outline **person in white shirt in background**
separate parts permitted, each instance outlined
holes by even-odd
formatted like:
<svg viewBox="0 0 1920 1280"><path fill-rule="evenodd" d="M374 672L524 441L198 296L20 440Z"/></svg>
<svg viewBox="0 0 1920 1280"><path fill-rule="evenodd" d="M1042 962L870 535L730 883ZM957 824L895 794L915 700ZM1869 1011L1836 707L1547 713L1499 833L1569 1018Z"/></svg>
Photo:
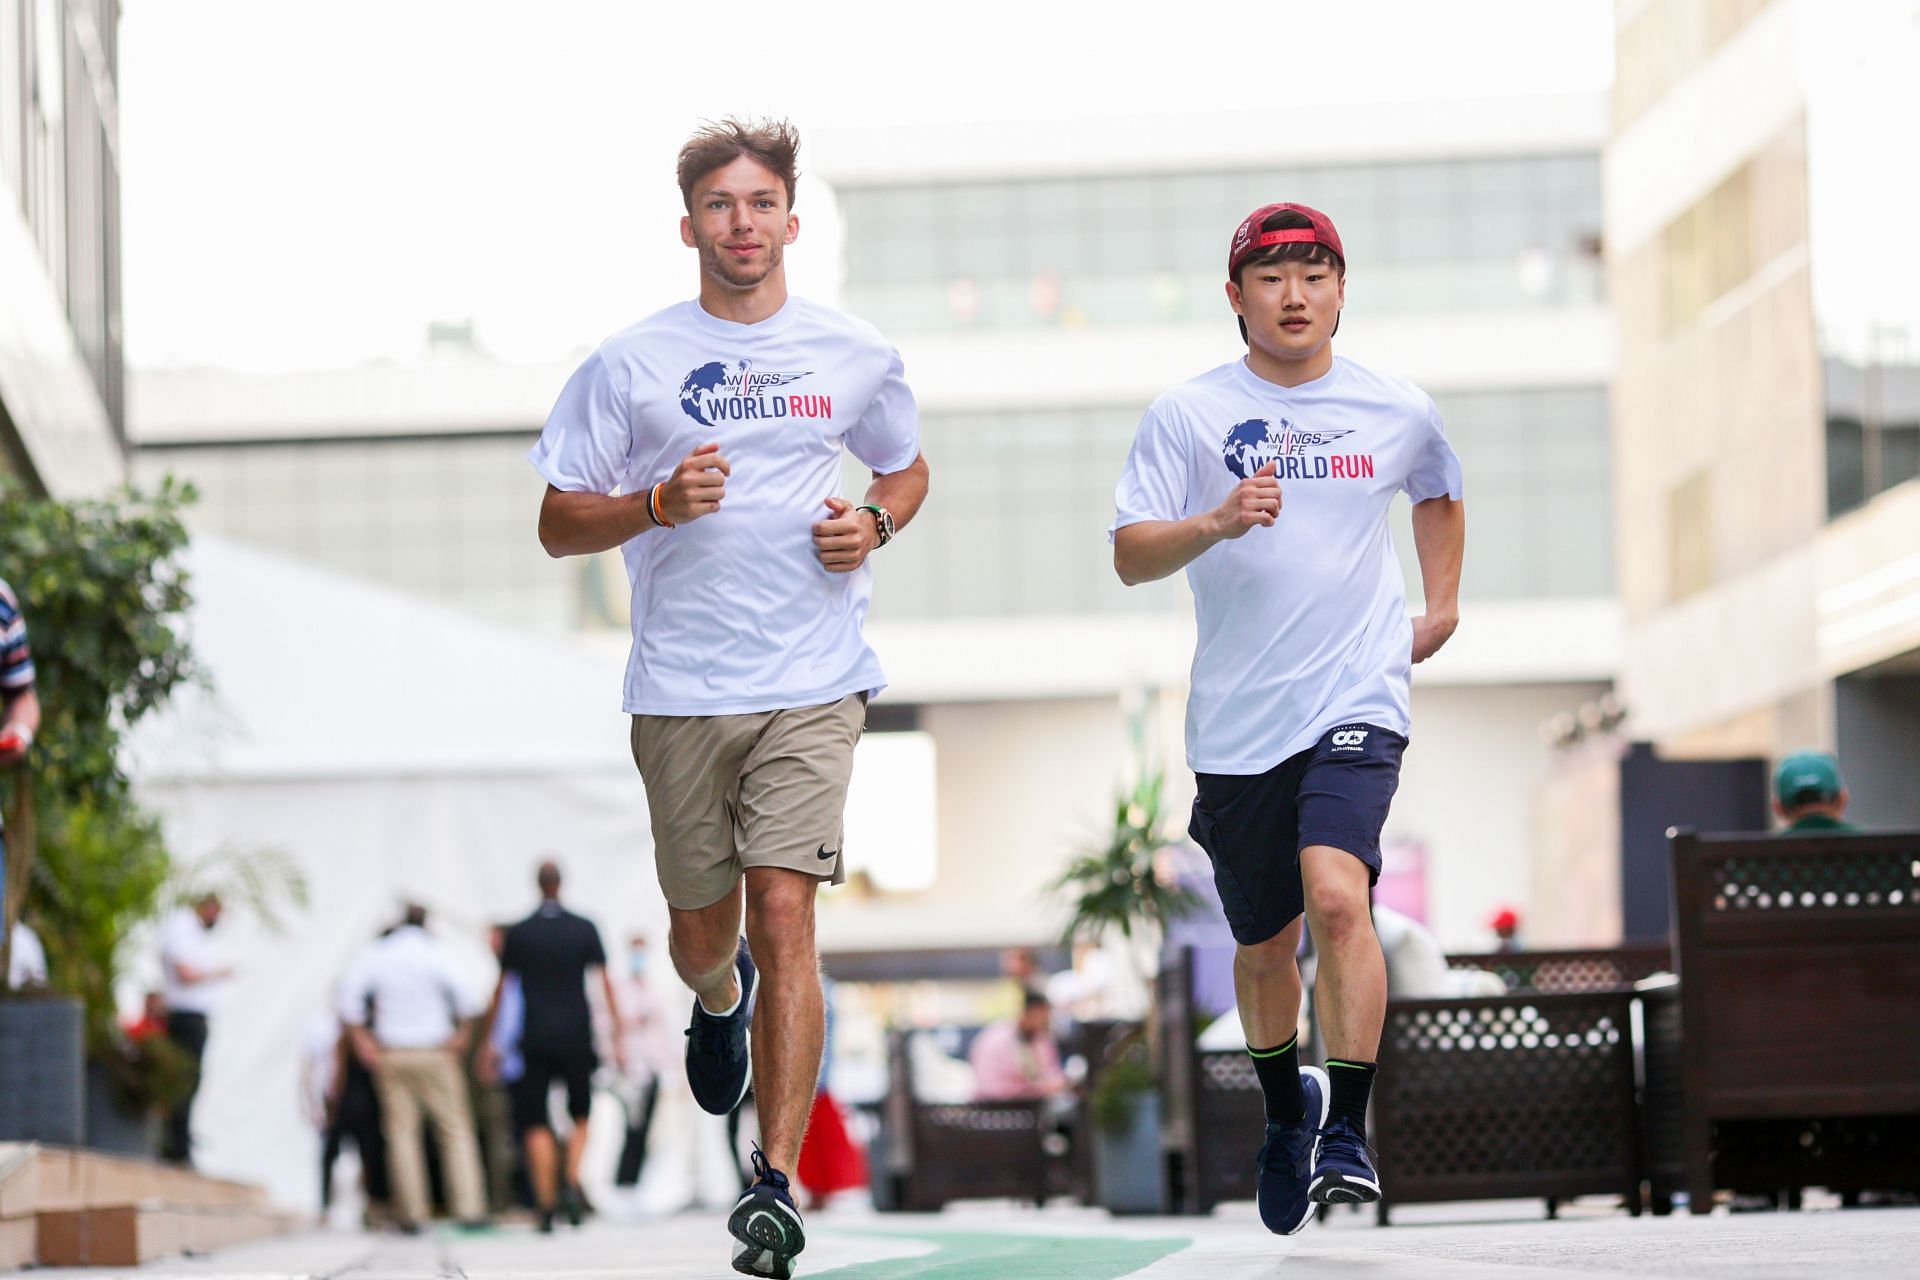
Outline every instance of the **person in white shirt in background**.
<svg viewBox="0 0 1920 1280"><path fill-rule="evenodd" d="M487 1219L478 1145L461 1061L473 1021L485 1008L456 970L443 944L425 929L427 909L416 904L407 906L403 923L365 951L344 981L339 1011L355 1051L376 1078L400 1230L415 1234L428 1216L427 1182L421 1136L422 1111L433 1128L447 1182L451 1213L462 1225L481 1226Z"/></svg>
<svg viewBox="0 0 1920 1280"><path fill-rule="evenodd" d="M223 909L219 894L206 891L191 904L175 910L163 924L160 945L168 1039L183 1050L192 1062L194 1073L186 1096L170 1111L166 1119L161 1154L164 1160L191 1165L191 1120L193 1104L201 1084L201 1067L209 1037L211 1017L234 971L224 960L217 930Z"/></svg>
<svg viewBox="0 0 1920 1280"><path fill-rule="evenodd" d="M664 1076L672 1064L670 1031L665 1008L648 972L649 940L643 933L631 936L625 967L612 977L614 994L619 1009L623 1067L617 1078L616 1092L626 1113L626 1132L614 1179L616 1187L627 1191L637 1188L645 1166L652 1121Z"/></svg>

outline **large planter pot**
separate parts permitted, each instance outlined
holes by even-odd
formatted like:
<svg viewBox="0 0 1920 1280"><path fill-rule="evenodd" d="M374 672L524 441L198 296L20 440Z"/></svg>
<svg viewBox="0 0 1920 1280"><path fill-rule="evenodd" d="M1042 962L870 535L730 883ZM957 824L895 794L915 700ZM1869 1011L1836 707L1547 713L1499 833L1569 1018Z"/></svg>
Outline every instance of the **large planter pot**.
<svg viewBox="0 0 1920 1280"><path fill-rule="evenodd" d="M0 1141L32 1141L78 1147L85 1137L84 1058L84 1025L82 1005L77 1001L61 999L0 999Z"/></svg>
<svg viewBox="0 0 1920 1280"><path fill-rule="evenodd" d="M159 1151L162 1120L157 1113L129 1105L107 1070L96 1062L89 1062L85 1069L85 1146L102 1151L152 1159Z"/></svg>
<svg viewBox="0 0 1920 1280"><path fill-rule="evenodd" d="M1135 1093L1126 1124L1115 1131L1093 1124L1095 1180L1100 1204L1113 1214L1159 1214L1165 1212L1164 1175L1160 1143L1161 1102L1157 1091Z"/></svg>

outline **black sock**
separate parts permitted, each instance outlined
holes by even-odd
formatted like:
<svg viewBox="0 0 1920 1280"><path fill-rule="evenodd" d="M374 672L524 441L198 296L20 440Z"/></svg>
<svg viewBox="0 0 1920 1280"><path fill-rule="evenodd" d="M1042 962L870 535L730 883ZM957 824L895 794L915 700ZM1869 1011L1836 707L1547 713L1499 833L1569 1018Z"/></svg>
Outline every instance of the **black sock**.
<svg viewBox="0 0 1920 1280"><path fill-rule="evenodd" d="M1336 1118L1344 1117L1350 1121L1356 1131L1364 1135L1366 1131L1366 1113L1372 1084L1376 1071L1376 1064L1328 1059L1327 1069L1331 1085L1329 1124Z"/></svg>
<svg viewBox="0 0 1920 1280"><path fill-rule="evenodd" d="M1267 1117L1271 1123L1296 1124L1304 1115L1304 1100L1300 1084L1297 1036L1277 1047L1269 1049L1248 1048L1263 1092Z"/></svg>

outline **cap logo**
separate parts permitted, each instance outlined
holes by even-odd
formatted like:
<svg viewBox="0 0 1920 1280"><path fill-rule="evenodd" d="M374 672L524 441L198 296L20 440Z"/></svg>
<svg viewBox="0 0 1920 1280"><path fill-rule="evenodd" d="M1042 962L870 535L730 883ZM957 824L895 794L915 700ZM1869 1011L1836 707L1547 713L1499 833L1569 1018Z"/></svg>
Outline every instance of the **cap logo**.
<svg viewBox="0 0 1920 1280"><path fill-rule="evenodd" d="M1317 243L1317 232L1311 228L1292 228L1267 231L1261 234L1257 242L1259 247L1264 248L1283 243Z"/></svg>

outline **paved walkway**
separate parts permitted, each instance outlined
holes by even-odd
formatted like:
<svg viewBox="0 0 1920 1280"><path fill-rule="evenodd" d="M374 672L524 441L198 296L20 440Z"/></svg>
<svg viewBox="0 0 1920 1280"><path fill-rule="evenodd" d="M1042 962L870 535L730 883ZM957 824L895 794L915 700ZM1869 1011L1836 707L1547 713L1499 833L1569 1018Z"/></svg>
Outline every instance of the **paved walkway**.
<svg viewBox="0 0 1920 1280"><path fill-rule="evenodd" d="M1225 1206L1209 1219L1110 1218L1101 1212L1070 1208L1039 1212L1002 1206L960 1206L938 1216L875 1215L862 1209L815 1214L800 1275L810 1280L1311 1280L1335 1276L1351 1280L1526 1280L1583 1273L1651 1280L1785 1280L1790 1277L1903 1280L1920 1273L1920 1209L1841 1211L1631 1219L1598 1206L1575 1206L1558 1222L1543 1221L1537 1203L1404 1207L1392 1228L1374 1229L1369 1215L1345 1212L1288 1240L1262 1232L1249 1205ZM689 1214L641 1224L596 1223L546 1238L518 1225L472 1235L447 1232L412 1239L325 1232L228 1250L215 1257L157 1262L138 1270L61 1271L63 1277L136 1277L147 1280L499 1280L536 1276L556 1280L717 1280L732 1276L724 1228L717 1214Z"/></svg>

